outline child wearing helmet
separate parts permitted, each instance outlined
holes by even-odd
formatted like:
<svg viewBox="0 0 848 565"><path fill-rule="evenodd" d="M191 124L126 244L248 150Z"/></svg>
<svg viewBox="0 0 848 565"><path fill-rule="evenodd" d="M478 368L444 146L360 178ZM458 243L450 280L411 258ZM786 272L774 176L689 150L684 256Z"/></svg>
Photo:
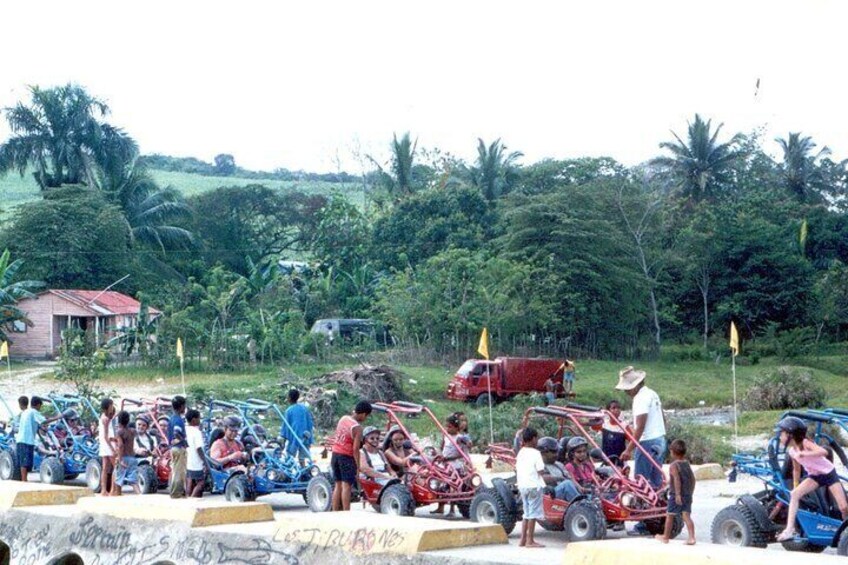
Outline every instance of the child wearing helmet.
<svg viewBox="0 0 848 565"><path fill-rule="evenodd" d="M567 470L576 482L580 491L585 493L594 483L595 468L589 457L588 442L585 438L579 437L572 437L567 444L567 450L569 462L565 466Z"/></svg>
<svg viewBox="0 0 848 565"><path fill-rule="evenodd" d="M837 503L843 519L848 518L848 502L833 463L829 460L827 450L806 438L806 424L799 418L789 416L779 422L780 441L786 448L786 452L793 462L793 484L797 486L792 490L786 527L777 537L778 542L789 541L795 537L795 521L800 501L803 497L821 487L826 487ZM808 474L801 482L801 473L802 469Z"/></svg>

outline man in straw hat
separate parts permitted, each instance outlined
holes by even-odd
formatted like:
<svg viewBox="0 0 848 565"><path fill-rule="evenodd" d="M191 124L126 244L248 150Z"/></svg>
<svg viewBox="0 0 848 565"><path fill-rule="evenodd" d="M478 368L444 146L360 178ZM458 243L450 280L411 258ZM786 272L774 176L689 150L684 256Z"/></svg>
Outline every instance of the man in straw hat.
<svg viewBox="0 0 848 565"><path fill-rule="evenodd" d="M665 420L660 399L657 393L645 385L646 373L630 366L620 370L618 383L615 388L626 392L632 399L632 411L634 422L633 436L658 465L662 466L667 450ZM634 442L629 442L621 456L622 461L628 460L632 457L634 461L634 473L645 477L654 488L659 488L663 481L662 471L653 465L642 450L636 449Z"/></svg>

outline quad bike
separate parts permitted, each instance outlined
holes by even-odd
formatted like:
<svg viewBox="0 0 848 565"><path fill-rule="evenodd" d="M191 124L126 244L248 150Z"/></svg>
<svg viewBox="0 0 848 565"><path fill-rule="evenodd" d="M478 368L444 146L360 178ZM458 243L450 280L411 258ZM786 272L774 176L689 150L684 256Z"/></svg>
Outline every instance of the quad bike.
<svg viewBox="0 0 848 565"><path fill-rule="evenodd" d="M752 495L741 496L735 503L721 510L714 518L711 529L711 538L713 543L745 547L764 547L776 541L776 535L785 528L792 487L792 464L779 442L779 431L768 443L766 451L757 453L741 453L733 456L729 481L734 482L740 473L761 479L765 489ZM836 547L839 555L848 555L848 521L843 521L840 511L828 490L822 487L804 497L800 502L795 528L799 533L794 539L781 542L785 550L809 553L821 553L828 547ZM848 428L848 412L835 409L785 412L781 417L793 416L799 418L812 427L813 440L831 450L845 464L845 454L842 448L827 432L826 426L834 426L844 429ZM848 480L845 476L840 475L840 482Z"/></svg>
<svg viewBox="0 0 848 565"><path fill-rule="evenodd" d="M463 517L469 518L472 499L482 484L482 479L476 472L470 458L448 433L428 407L412 403L399 401L391 403L372 403L373 411L386 415L386 431L401 432L407 443L416 454L416 462L405 470L403 477L379 482L361 475L352 493L351 502L364 500L376 510L388 515L413 516L417 507L438 503L455 503ZM416 442L401 420L401 416L419 416L423 414L429 417L444 440L453 444L460 456L456 461L447 461L431 447L423 448ZM325 473L317 476L311 480L307 489L307 504L313 512L330 511L334 484L332 474Z"/></svg>
<svg viewBox="0 0 848 565"><path fill-rule="evenodd" d="M294 493L305 495L309 481L320 474L320 469L309 460L302 462L285 452L279 442L263 440L265 435L258 424L259 417L274 414L282 418L282 413L276 405L255 399L243 402L235 401L230 402L214 400L209 402L207 415L203 425L210 430L206 444L205 454L209 473L207 488L213 493L223 493L228 501L250 502L259 496L277 493ZM244 447L250 458L245 464L232 468L225 468L210 456L211 445L223 436L223 429L219 426L221 418L224 414L237 415L243 426L238 435L248 440Z"/></svg>
<svg viewBox="0 0 848 565"><path fill-rule="evenodd" d="M546 417L555 419L558 438L562 441L570 436L583 437L592 449L593 458L601 459L602 467L593 475L593 483L586 493L569 502L555 498L552 488L545 489L543 497L544 520L539 521L546 530L565 531L568 541L582 541L605 538L607 528L622 529L625 521L640 521L651 534L663 533L667 504L668 489L665 481L657 490L642 476L631 478L601 451L591 430L600 429L605 417L625 431L629 441L634 441L632 435L614 415L598 407L570 404L565 406L531 407L525 413L521 428L528 426L532 418ZM479 492L471 504L471 519L478 522L502 524L508 535L522 518L522 506L518 490L513 477L507 480L498 477L492 481L492 487ZM516 454L514 447L504 444L493 444L487 450L492 460L497 460L514 467ZM682 520L677 518L671 536L676 537L683 528ZM662 469L637 442L637 446L656 468Z"/></svg>

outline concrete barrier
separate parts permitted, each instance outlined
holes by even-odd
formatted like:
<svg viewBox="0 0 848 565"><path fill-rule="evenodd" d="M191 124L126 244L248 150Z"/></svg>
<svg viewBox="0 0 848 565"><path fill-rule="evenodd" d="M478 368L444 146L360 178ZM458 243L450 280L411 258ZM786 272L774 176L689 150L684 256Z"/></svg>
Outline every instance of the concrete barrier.
<svg viewBox="0 0 848 565"><path fill-rule="evenodd" d="M78 503L79 510L92 514L98 514L127 519L182 522L193 528L217 525L269 521L273 520L273 512L271 506L265 503L254 502L244 503L232 503L219 499L197 498L175 499L162 495L130 495L118 497L92 497L81 499Z"/></svg>
<svg viewBox="0 0 848 565"><path fill-rule="evenodd" d="M673 541L668 544L662 544L652 539L616 539L604 541L573 543L567 545L562 563L569 565L679 565L683 562L687 565L737 565L741 563L748 565L794 565L813 564L817 565L844 564L845 558L832 555L814 555L795 552L775 551L752 548L737 548L729 546L700 543L694 546L687 546L681 541Z"/></svg>
<svg viewBox="0 0 848 565"><path fill-rule="evenodd" d="M54 505L66 505L75 504L80 498L90 496L91 491L83 487L74 487L15 481L3 481L0 485L0 509L7 509L19 507Z"/></svg>
<svg viewBox="0 0 848 565"><path fill-rule="evenodd" d="M285 544L304 544L315 552L335 548L357 555L388 554L410 555L425 551L482 545L507 543L507 536L500 525L481 525L470 522L456 522L444 520L389 516L368 511L354 511L348 512L324 513L294 516L278 515L278 529L274 539Z"/></svg>

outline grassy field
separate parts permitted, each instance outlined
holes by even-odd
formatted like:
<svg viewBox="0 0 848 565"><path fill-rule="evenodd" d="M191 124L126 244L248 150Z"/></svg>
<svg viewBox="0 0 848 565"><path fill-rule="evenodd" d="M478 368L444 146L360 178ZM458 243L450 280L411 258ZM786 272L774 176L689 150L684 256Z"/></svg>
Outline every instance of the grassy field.
<svg viewBox="0 0 848 565"><path fill-rule="evenodd" d="M731 405L733 396L730 363L681 361L677 362L647 362L637 364L648 372L648 384L660 393L666 408L671 409ZM341 364L307 364L272 368L263 368L251 373L216 374L212 373L187 373L186 377L190 394L196 397L243 398L254 396L283 402L283 395L290 384L308 385L314 377L345 367ZM488 411L444 399L445 388L453 370L437 367L402 366L398 368L408 375L404 387L406 393L416 401L424 403L442 420L453 411L462 410L468 414L472 434L483 444L489 437ZM579 403L601 404L616 397L629 407L625 395L614 390L618 371L624 363L605 361L586 361L578 364L576 390ZM844 357L830 357L811 364L842 369L839 374L798 362L789 364L807 368L827 392L829 406L848 406L848 366ZM103 387L118 390L127 385L137 386L146 383L176 391L179 387L179 373L147 369L116 369L107 373ZM525 397L497 405L494 411L495 440L502 440L510 436L518 426L525 408L541 402L541 397ZM733 449L726 441L732 437L732 426L687 425L687 433L713 442L716 460L726 461ZM742 412L740 416L740 435L763 434L772 430L779 415L778 411ZM737 367L738 398L743 398L757 375L784 364L768 357L756 366ZM410 428L421 435L432 435L432 428L425 420L410 420ZM351 406L354 399L339 392Z"/></svg>
<svg viewBox="0 0 848 565"><path fill-rule="evenodd" d="M187 197L209 191L222 186L245 186L251 184L262 184L269 187L287 191L299 191L309 194L319 194L328 195L334 192L339 192L345 195L357 206L364 205L364 195L360 185L331 183L316 181L285 181L228 177L206 176L194 174L157 170L153 169L151 173L159 185L163 187L170 185ZM39 198L39 189L30 172L22 177L13 172L0 177L0 200L3 214L8 216L17 206Z"/></svg>

